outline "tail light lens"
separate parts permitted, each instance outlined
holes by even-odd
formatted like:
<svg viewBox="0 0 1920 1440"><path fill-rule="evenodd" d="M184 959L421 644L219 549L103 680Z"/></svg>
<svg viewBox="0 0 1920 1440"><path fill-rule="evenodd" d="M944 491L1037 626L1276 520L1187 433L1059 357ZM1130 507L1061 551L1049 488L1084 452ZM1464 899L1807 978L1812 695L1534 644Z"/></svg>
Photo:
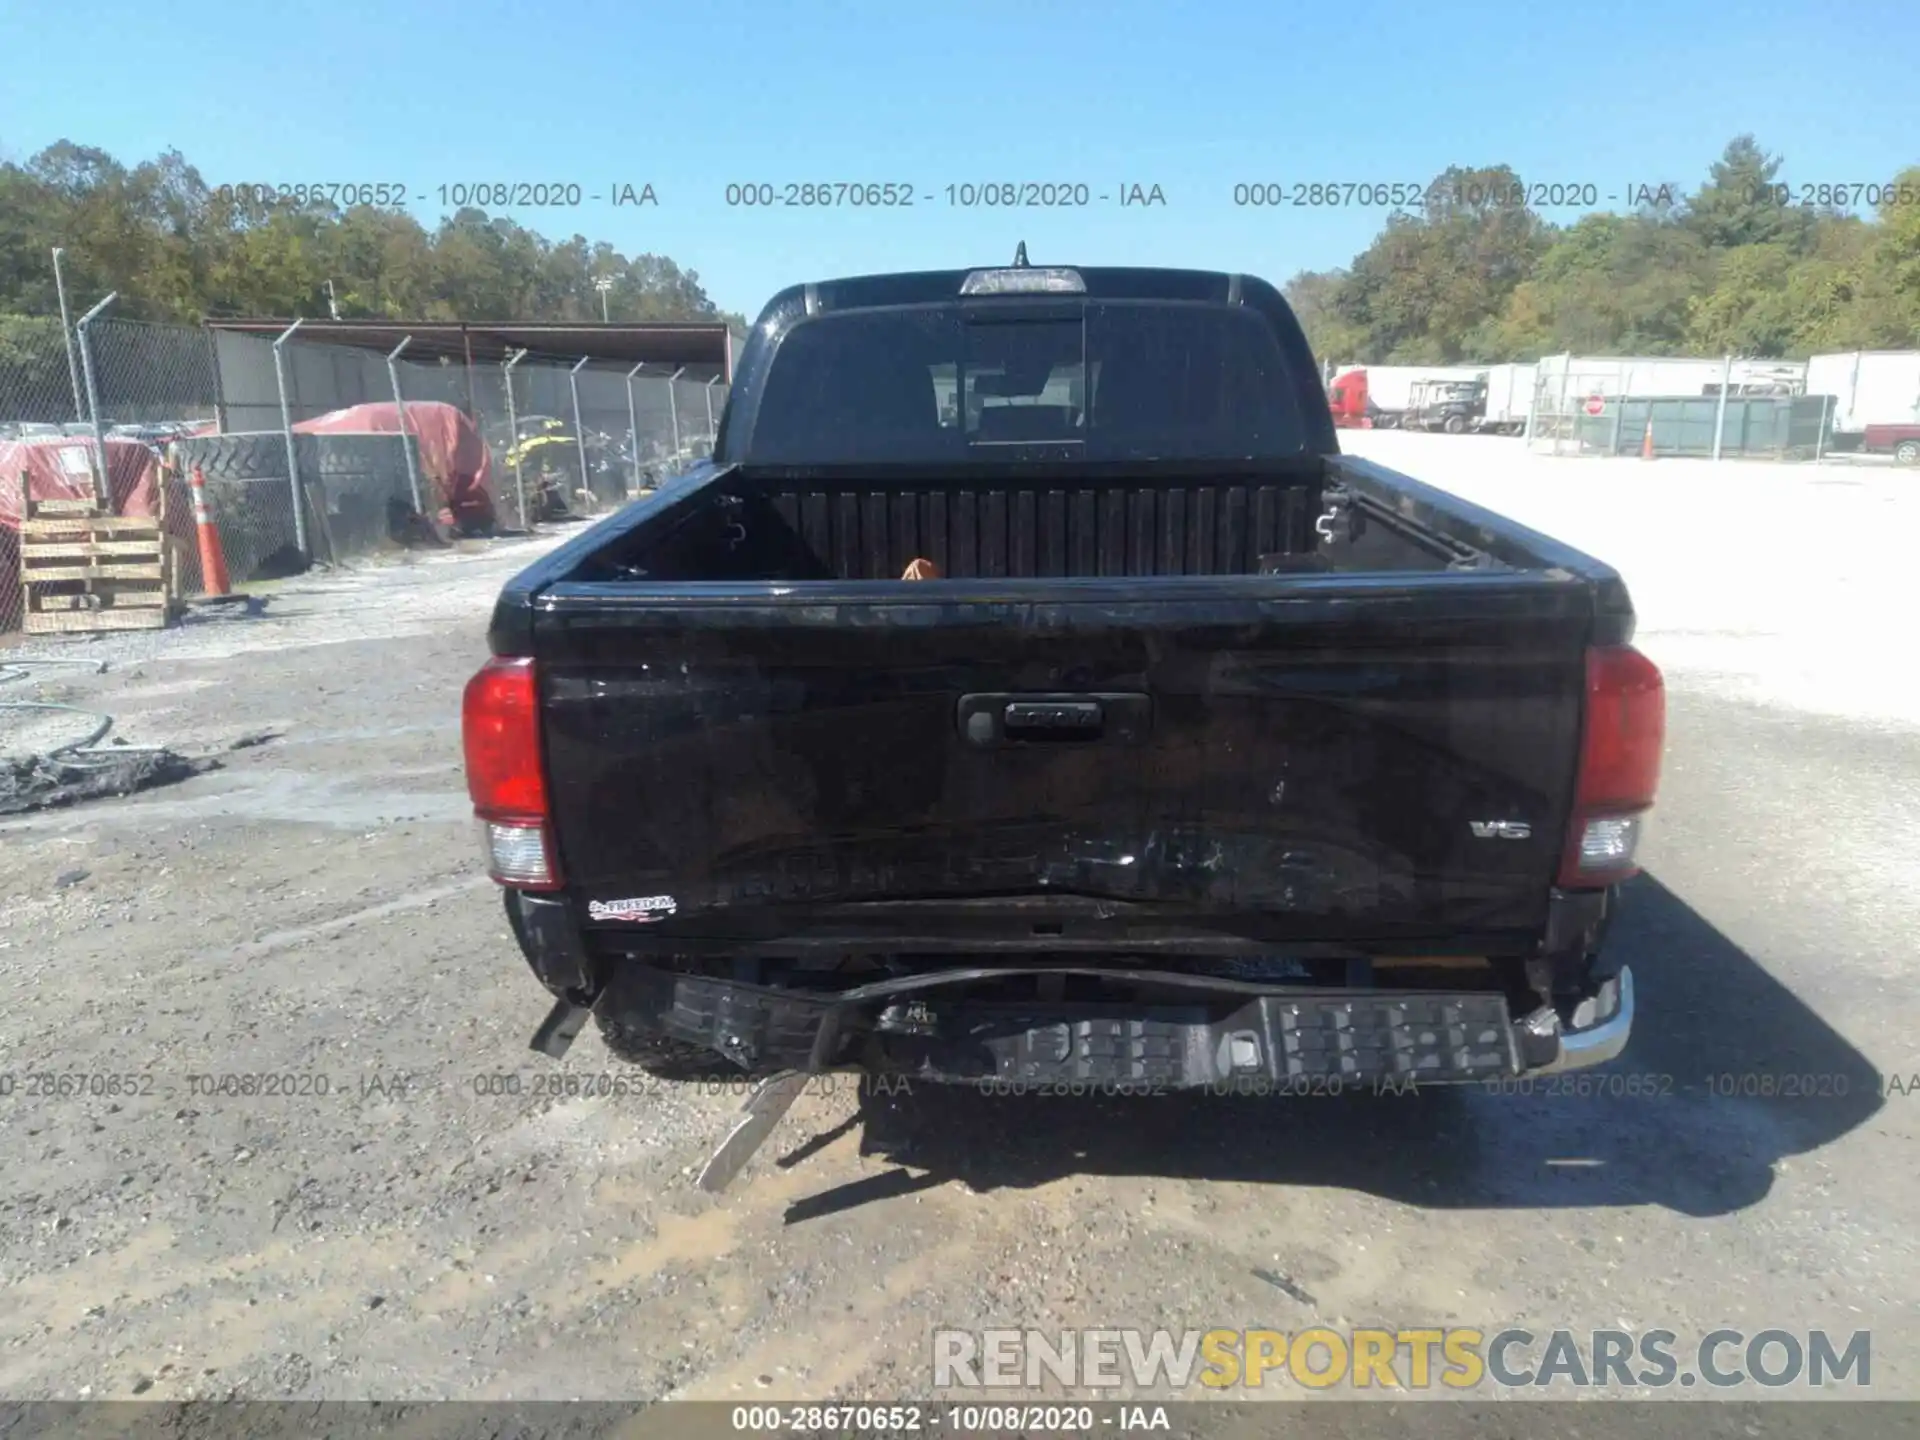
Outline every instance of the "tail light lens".
<svg viewBox="0 0 1920 1440"><path fill-rule="evenodd" d="M1565 888L1599 888L1628 879L1638 872L1636 857L1647 813L1655 799L1664 739L1664 684L1659 668L1633 647L1626 645L1589 649L1580 767L1559 882Z"/></svg>
<svg viewBox="0 0 1920 1440"><path fill-rule="evenodd" d="M552 890L560 886L540 739L537 683L532 659L493 657L466 685L462 711L463 744L469 793L481 827L490 876L500 883L527 890Z"/></svg>

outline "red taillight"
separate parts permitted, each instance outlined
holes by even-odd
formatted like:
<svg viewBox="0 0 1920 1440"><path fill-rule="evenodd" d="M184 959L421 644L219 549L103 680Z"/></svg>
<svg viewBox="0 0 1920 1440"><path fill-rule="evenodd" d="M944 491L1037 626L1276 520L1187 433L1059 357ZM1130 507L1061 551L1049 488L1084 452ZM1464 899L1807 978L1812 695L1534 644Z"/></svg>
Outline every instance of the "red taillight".
<svg viewBox="0 0 1920 1440"><path fill-rule="evenodd" d="M463 742L469 794L482 826L491 876L502 883L525 889L554 889L560 884L554 856L540 736L537 683L532 659L495 657L489 661L466 685L462 712Z"/></svg>
<svg viewBox="0 0 1920 1440"><path fill-rule="evenodd" d="M1568 888L1595 888L1617 883L1637 873L1636 854L1646 811L1652 806L1657 788L1664 737L1664 684L1658 667L1630 645L1589 649L1580 765L1559 883Z"/></svg>

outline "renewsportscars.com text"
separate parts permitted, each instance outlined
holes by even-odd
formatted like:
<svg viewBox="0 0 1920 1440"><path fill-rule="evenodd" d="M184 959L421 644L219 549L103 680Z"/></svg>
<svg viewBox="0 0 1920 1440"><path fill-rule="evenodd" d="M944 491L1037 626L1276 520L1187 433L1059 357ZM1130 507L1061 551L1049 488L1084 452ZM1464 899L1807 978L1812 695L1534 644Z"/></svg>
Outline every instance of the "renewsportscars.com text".
<svg viewBox="0 0 1920 1440"><path fill-rule="evenodd" d="M1687 1341L1673 1331L1480 1329L1472 1328L1314 1328L1291 1332L1261 1329L1161 1330L936 1330L933 1335L934 1386L938 1389L1067 1387L1071 1389L1251 1389L1290 1384L1316 1389L1468 1390L1488 1385L1537 1389L1800 1387L1868 1387L1871 1382L1871 1332L1718 1329Z"/></svg>

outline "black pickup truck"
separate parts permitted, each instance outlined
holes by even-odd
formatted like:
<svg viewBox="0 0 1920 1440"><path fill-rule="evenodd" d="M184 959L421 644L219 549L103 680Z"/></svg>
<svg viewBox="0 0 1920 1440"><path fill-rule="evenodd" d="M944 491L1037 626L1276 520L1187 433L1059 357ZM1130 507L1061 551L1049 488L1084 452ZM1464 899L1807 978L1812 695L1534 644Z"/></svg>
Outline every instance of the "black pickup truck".
<svg viewBox="0 0 1920 1440"><path fill-rule="evenodd" d="M702 1183L726 1184L812 1072L849 1069L932 1082L1094 1091L1251 1090L1468 1080L1594 1065L1620 1053L1633 1018L1632 981L1601 943L1655 793L1665 721L1662 676L1631 644L1634 612L1616 572L1579 552L1427 485L1339 451L1316 365L1282 295L1256 277L1172 270L1034 267L871 276L794 287L768 304L744 350L711 460L555 550L506 585L463 710L469 787L515 934L554 1003L533 1047L558 1057L592 1014L616 1052L667 1069L699 1059L764 1079Z"/></svg>

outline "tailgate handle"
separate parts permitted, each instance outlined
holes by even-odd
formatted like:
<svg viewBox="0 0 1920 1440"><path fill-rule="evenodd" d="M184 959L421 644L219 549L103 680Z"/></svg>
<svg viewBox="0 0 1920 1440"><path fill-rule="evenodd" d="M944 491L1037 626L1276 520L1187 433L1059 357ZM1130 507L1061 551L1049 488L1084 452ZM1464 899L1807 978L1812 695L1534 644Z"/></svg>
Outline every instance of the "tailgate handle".
<svg viewBox="0 0 1920 1440"><path fill-rule="evenodd" d="M1003 693L962 695L958 709L959 732L975 747L986 748L1056 743L1132 746L1145 744L1151 731L1152 705L1148 695L1136 693L1103 693L1027 694Z"/></svg>
<svg viewBox="0 0 1920 1440"><path fill-rule="evenodd" d="M1072 701L1020 701L1006 704L1003 719L1003 730L1008 739L1072 741L1098 739L1104 730L1104 710L1099 700L1076 700Z"/></svg>

